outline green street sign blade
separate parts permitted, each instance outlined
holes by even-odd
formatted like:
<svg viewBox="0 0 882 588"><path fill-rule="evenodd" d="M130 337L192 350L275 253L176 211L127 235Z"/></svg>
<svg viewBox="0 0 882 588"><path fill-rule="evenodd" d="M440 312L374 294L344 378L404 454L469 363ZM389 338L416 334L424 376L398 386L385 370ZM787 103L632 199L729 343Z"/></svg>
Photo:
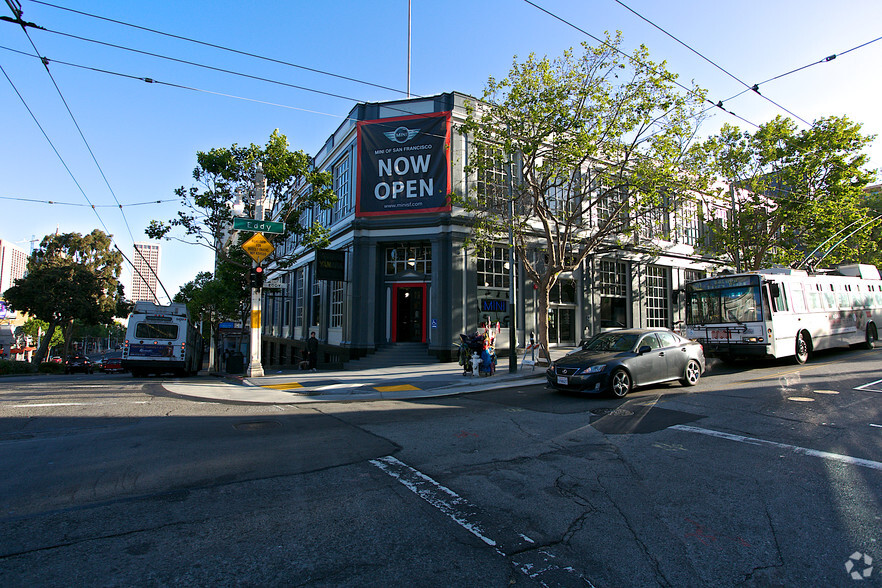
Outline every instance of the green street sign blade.
<svg viewBox="0 0 882 588"><path fill-rule="evenodd" d="M261 221L254 219L250 219L238 217L233 217L233 230L240 230L269 233L280 234L284 233L284 224L280 222L270 221Z"/></svg>

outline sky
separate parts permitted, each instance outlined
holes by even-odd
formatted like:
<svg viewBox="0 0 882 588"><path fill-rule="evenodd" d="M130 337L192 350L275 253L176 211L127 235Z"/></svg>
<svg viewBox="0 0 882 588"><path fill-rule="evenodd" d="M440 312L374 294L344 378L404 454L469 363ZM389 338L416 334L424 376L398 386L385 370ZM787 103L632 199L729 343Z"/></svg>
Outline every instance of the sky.
<svg viewBox="0 0 882 588"><path fill-rule="evenodd" d="M144 231L150 221L174 219L180 206L174 189L191 186L197 152L232 145L265 144L275 128L287 136L292 148L314 155L357 103L405 98L407 88L408 0L345 1L115 0L20 0L24 20L47 30L28 27L27 37L19 25L0 21L0 239L30 250L48 233L106 231L129 257L133 241L148 241ZM552 57L608 31L622 31L627 53L642 44L686 85L693 81L740 118L718 109L700 128L702 135L714 134L725 122L749 131L779 115L809 121L836 114L862 124L864 134L882 135L882 3L878 0L743 0L727 3L687 0L412 0L410 91L415 97L455 91L480 97L489 77L504 78L513 62L533 54ZM202 246L163 240L160 278L171 297L199 272L213 269L213 253ZM882 138L869 147L870 169L882 168ZM751 91L728 101L746 87L758 83L762 97ZM130 293L131 271L126 267L120 279ZM206 43L268 58L260 59L205 45ZM47 59L50 75L35 53ZM0 16L13 16L4 3Z"/></svg>

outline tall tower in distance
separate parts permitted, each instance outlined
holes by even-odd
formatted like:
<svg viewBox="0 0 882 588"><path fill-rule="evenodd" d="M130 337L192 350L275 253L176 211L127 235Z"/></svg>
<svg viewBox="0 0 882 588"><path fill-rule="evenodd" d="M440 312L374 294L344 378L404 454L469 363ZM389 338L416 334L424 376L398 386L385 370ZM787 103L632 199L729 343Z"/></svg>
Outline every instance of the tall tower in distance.
<svg viewBox="0 0 882 588"><path fill-rule="evenodd" d="M132 260L134 268L132 282L132 302L149 301L158 304L157 293L158 284L157 279L160 263L160 245L147 242L135 242Z"/></svg>
<svg viewBox="0 0 882 588"><path fill-rule="evenodd" d="M16 279L24 277L26 270L27 258L28 256L23 249L11 242L0 239L0 297L4 293L6 289L14 285Z"/></svg>

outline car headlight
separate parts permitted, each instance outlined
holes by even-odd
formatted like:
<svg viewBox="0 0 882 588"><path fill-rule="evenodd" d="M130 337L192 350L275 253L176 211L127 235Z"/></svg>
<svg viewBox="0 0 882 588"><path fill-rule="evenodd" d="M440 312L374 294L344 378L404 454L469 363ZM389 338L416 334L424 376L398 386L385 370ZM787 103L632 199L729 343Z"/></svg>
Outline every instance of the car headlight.
<svg viewBox="0 0 882 588"><path fill-rule="evenodd" d="M590 374L599 373L603 371L605 367L605 363L600 365L595 365L581 369L581 374Z"/></svg>

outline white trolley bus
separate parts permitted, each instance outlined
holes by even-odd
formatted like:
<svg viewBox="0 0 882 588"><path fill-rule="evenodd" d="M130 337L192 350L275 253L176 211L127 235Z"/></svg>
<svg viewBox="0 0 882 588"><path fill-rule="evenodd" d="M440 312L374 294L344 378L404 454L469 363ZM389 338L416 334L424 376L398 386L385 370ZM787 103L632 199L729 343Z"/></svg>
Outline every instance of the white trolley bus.
<svg viewBox="0 0 882 588"><path fill-rule="evenodd" d="M190 322L186 305L176 303L166 306L157 305L151 302L136 302L134 309L129 318L122 358L123 368L130 370L133 376L141 376L151 373L160 373L173 372L181 376L195 375L200 369L202 362L202 338L196 325Z"/></svg>
<svg viewBox="0 0 882 588"><path fill-rule="evenodd" d="M742 358L774 358L793 357L797 363L805 363L813 351L852 345L871 349L878 338L878 329L882 319L882 280L875 265L847 265L827 272L809 272L784 268L776 268L696 280L686 284L686 337L702 342L706 355L727 360Z"/></svg>

